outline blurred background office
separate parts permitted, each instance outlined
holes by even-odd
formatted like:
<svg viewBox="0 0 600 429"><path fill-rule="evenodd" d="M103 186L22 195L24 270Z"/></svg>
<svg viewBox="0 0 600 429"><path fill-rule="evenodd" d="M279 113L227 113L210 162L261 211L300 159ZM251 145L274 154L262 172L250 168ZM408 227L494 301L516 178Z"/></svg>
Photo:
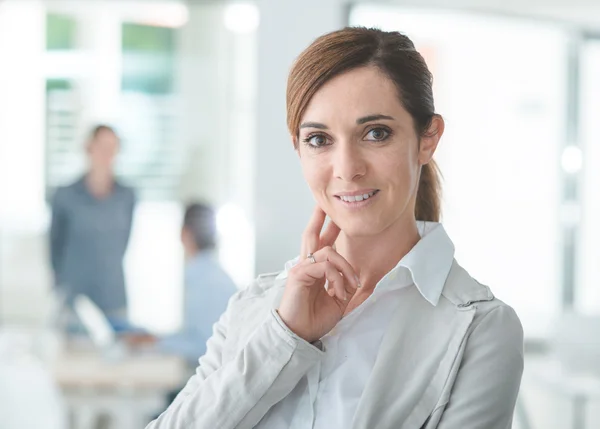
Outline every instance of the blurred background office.
<svg viewBox="0 0 600 429"><path fill-rule="evenodd" d="M457 247L457 259L477 278L516 309L525 327L527 363L515 424L518 428L600 428L600 154L600 3L596 0L393 0L381 1L309 0L260 0L244 2L214 0L0 0L0 395L17 403L0 402L0 427L83 428L101 426L116 428L139 427L162 406L165 394L180 385L186 375L185 360L176 355L105 351L115 341L110 332L92 335L91 345L72 346L55 324L57 309L47 243L51 220L51 201L57 189L81 177L86 168L85 141L92 126L106 122L116 128L122 146L114 168L116 176L135 189L137 200L124 267L129 322L159 337L179 331L183 322L184 256L179 236L186 201L206 201L216 209L217 260L240 289L258 273L275 271L298 252L299 237L312 208L312 199L304 184L285 126L285 82L292 59L318 35L351 23L405 32L413 39L433 71L437 108L448 124L437 158L444 175L444 222ZM39 393L19 410L17 393L32 380L39 382ZM37 426L31 411L34 402L48 415L44 426Z"/></svg>

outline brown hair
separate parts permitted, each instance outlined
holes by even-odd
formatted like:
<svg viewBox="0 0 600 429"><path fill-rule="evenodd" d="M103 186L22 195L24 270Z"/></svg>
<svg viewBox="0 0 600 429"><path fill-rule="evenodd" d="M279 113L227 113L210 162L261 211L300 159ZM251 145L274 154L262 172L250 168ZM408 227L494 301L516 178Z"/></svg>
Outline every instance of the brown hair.
<svg viewBox="0 0 600 429"><path fill-rule="evenodd" d="M198 249L202 250L207 249L214 249L216 246L217 233L216 228L216 216L214 210L209 205L201 203L191 203L186 206L184 217L183 226L186 228L192 233L194 241Z"/></svg>
<svg viewBox="0 0 600 429"><path fill-rule="evenodd" d="M357 27L348 27L324 35L316 39L296 60L289 74L286 97L288 129L292 135L298 136L300 121L312 97L326 82L343 73L364 66L375 66L395 83L401 103L413 119L417 136L423 136L430 126L432 119L436 116L432 90L432 76L421 54L417 52L412 41L406 36L398 32L387 32L376 29ZM439 221L441 212L441 185L438 166L432 159L428 164L422 166L416 199L415 214L417 220Z"/></svg>
<svg viewBox="0 0 600 429"><path fill-rule="evenodd" d="M90 135L90 140L93 140L97 138L99 134L105 131L106 131L110 132L116 136L117 134L114 128L108 125L104 124L99 124L95 126L94 126L90 132L89 137Z"/></svg>

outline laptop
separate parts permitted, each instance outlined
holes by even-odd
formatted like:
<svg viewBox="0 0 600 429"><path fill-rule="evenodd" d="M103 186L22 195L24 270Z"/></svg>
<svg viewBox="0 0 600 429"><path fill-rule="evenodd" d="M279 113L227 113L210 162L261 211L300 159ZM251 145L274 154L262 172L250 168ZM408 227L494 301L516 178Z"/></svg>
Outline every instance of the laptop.
<svg viewBox="0 0 600 429"><path fill-rule="evenodd" d="M116 343L116 333L105 315L95 303L91 299L84 295L77 295L74 300L73 306L76 314L95 345L101 349L108 349Z"/></svg>
<svg viewBox="0 0 600 429"><path fill-rule="evenodd" d="M84 295L77 295L73 302L73 308L82 325L89 335L92 342L98 350L100 350L106 358L113 360L122 358L129 354L126 345L119 341L115 330L106 316L98 306L88 297Z"/></svg>

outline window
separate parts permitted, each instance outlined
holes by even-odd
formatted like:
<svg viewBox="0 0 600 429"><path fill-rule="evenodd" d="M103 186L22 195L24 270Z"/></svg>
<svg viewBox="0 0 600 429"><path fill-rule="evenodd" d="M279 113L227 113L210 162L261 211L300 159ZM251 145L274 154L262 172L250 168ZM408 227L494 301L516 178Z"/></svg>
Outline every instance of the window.
<svg viewBox="0 0 600 429"><path fill-rule="evenodd" d="M77 96L71 81L67 79L47 79L46 84L46 145L45 168L46 199L49 200L57 187L66 184L83 169L82 143L78 139L77 125L79 121L79 112L77 106Z"/></svg>
<svg viewBox="0 0 600 429"><path fill-rule="evenodd" d="M46 17L46 49L51 51L58 50L70 50L75 48L77 25L76 20L72 17L64 15L48 13Z"/></svg>

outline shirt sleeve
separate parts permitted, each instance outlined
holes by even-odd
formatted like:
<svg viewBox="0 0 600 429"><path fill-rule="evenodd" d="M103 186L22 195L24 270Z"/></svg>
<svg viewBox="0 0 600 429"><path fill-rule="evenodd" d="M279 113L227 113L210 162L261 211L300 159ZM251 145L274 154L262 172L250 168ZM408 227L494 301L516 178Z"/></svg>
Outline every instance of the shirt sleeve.
<svg viewBox="0 0 600 429"><path fill-rule="evenodd" d="M49 236L50 260L54 276L54 282L55 286L59 286L61 281L60 276L60 269L64 252L67 227L67 217L64 199L63 190L58 189L54 195L51 204L51 220Z"/></svg>
<svg viewBox="0 0 600 429"><path fill-rule="evenodd" d="M249 338L247 344L226 362L221 361L231 315L228 309L214 327L213 334L207 344L207 352L200 360L195 374L166 411L148 425L146 429L214 429L249 429L254 427L272 406L286 397L302 377L323 355L322 351L295 335L288 329L275 311L271 313ZM231 299L238 299L239 293Z"/></svg>
<svg viewBox="0 0 600 429"><path fill-rule="evenodd" d="M124 249L126 250L130 239L132 228L136 204L136 197L134 189L130 189L128 204L128 220L126 234L125 232Z"/></svg>
<svg viewBox="0 0 600 429"><path fill-rule="evenodd" d="M488 429L510 429L524 366L523 333L521 324L515 312L511 307L504 305L492 310L486 315L468 338L465 352L449 401L444 408L434 411L433 418L442 413L437 429L483 428Z"/></svg>

